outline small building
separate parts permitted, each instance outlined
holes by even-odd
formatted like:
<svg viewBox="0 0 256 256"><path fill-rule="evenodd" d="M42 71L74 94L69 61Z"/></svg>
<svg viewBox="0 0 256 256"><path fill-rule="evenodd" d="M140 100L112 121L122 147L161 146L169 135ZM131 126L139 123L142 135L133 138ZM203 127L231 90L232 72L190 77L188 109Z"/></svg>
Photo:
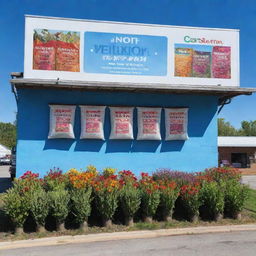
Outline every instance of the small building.
<svg viewBox="0 0 256 256"><path fill-rule="evenodd" d="M17 177L27 170L38 172L42 175L55 166L67 171L71 168L83 168L91 164L101 170L106 167L113 167L119 170L128 169L137 174L143 171L151 172L159 168L168 168L185 171L199 171L218 165L217 140L217 115L223 106L229 102L231 98L241 95L251 95L256 89L239 87L239 30L178 27L172 26L68 19L62 18L26 16L24 74L13 74L11 82L17 102L18 113L17 118L18 125L17 142Z"/></svg>
<svg viewBox="0 0 256 256"><path fill-rule="evenodd" d="M220 136L219 135L218 140L219 165L227 165L239 168L248 168L256 170L256 136Z"/></svg>

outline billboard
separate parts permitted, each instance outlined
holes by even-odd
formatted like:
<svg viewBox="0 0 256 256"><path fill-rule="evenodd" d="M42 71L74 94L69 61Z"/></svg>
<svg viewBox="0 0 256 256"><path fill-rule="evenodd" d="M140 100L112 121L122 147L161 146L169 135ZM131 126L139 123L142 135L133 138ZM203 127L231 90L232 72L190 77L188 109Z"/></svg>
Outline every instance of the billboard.
<svg viewBox="0 0 256 256"><path fill-rule="evenodd" d="M146 83L165 84L169 86L173 85L232 86L239 86L239 31L235 30L168 26L160 25L138 24L70 19L45 17L26 16L25 43L24 78L72 80L80 81Z"/></svg>

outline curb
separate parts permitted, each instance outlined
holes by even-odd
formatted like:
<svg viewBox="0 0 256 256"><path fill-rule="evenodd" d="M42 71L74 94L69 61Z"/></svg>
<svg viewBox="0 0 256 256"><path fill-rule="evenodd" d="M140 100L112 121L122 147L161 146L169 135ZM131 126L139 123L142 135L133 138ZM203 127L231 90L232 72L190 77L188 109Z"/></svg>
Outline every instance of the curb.
<svg viewBox="0 0 256 256"><path fill-rule="evenodd" d="M49 246L66 244L85 243L120 240L131 239L153 238L169 236L186 235L196 234L217 233L229 232L244 231L256 231L256 224L248 224L246 225L237 225L215 226L196 227L190 228L179 228L171 229L149 230L139 231L117 232L110 233L90 234L86 235L66 236L53 237L34 239L22 240L16 241L0 242L0 250L23 248L43 246Z"/></svg>

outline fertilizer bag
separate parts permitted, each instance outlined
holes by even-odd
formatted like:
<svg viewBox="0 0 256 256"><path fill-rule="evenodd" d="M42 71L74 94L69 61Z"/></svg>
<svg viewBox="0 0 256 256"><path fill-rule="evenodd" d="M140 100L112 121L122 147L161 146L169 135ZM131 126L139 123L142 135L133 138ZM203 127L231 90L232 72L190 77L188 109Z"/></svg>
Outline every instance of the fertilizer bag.
<svg viewBox="0 0 256 256"><path fill-rule="evenodd" d="M133 107L110 107L111 121L111 130L110 139L133 139Z"/></svg>
<svg viewBox="0 0 256 256"><path fill-rule="evenodd" d="M222 46L215 46L213 47L212 56L212 74L213 78L231 79L231 49L230 47Z"/></svg>
<svg viewBox="0 0 256 256"><path fill-rule="evenodd" d="M187 140L188 138L187 130L188 118L188 108L165 108L165 116L166 136L166 140Z"/></svg>
<svg viewBox="0 0 256 256"><path fill-rule="evenodd" d="M138 133L137 140L161 140L160 128L161 112L161 108L147 108L139 107L137 108L138 124Z"/></svg>
<svg viewBox="0 0 256 256"><path fill-rule="evenodd" d="M49 105L50 109L50 128L48 137L49 139L66 138L73 139L74 137L75 139L73 130L74 122L75 110L76 106L66 105Z"/></svg>
<svg viewBox="0 0 256 256"><path fill-rule="evenodd" d="M193 53L193 49L187 48L175 48L175 76L182 77L191 77L192 75L192 67Z"/></svg>
<svg viewBox="0 0 256 256"><path fill-rule="evenodd" d="M80 139L99 139L104 140L104 128L103 130L104 124L105 110L105 106L80 106L81 114L81 134Z"/></svg>
<svg viewBox="0 0 256 256"><path fill-rule="evenodd" d="M210 78L211 76L211 53L209 52L198 51L194 51L193 56L193 62L192 66L193 72L192 76L195 77Z"/></svg>

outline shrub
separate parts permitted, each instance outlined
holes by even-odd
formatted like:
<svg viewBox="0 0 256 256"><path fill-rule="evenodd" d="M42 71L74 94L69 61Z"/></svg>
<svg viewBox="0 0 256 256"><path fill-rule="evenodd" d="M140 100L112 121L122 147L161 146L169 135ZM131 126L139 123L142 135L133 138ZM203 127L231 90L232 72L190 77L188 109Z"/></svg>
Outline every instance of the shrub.
<svg viewBox="0 0 256 256"><path fill-rule="evenodd" d="M18 228L22 228L24 223L27 218L29 214L29 203L27 197L23 194L19 192L14 183L14 187L8 190L5 194L3 198L4 206L4 210L6 214L10 217L17 229Z"/></svg>
<svg viewBox="0 0 256 256"><path fill-rule="evenodd" d="M36 190L31 194L30 199L30 209L34 219L39 229L39 231L45 231L44 228L45 224L45 220L49 212L49 206L50 208L49 202L49 198L47 193L41 188L41 189Z"/></svg>
<svg viewBox="0 0 256 256"><path fill-rule="evenodd" d="M196 178L194 173L190 173L178 171L174 171L169 169L159 169L154 173L153 174L153 179L156 180L162 180L175 181L181 188L181 186L195 182L195 180Z"/></svg>
<svg viewBox="0 0 256 256"><path fill-rule="evenodd" d="M181 202L185 210L188 217L191 221L197 220L197 219L199 215L199 208L201 205L201 203L199 195L199 191L200 187L198 183L193 183L195 184L183 185L181 188L180 192L180 196Z"/></svg>
<svg viewBox="0 0 256 256"><path fill-rule="evenodd" d="M152 218L155 214L158 206L160 202L160 194L159 187L156 181L153 180L152 176L150 176L146 173L142 173L141 175L141 179L139 185L141 192L141 206L144 217L147 222L151 222Z"/></svg>
<svg viewBox="0 0 256 256"><path fill-rule="evenodd" d="M117 169L109 167L105 168L104 167L103 174L104 177L110 177L108 176L114 175Z"/></svg>
<svg viewBox="0 0 256 256"><path fill-rule="evenodd" d="M26 193L29 197L35 191L39 189L41 189L43 183L42 179L39 179L39 175L38 173L34 173L30 171L26 171L20 178L21 179L16 179L14 183L15 183L15 188L21 193Z"/></svg>
<svg viewBox="0 0 256 256"><path fill-rule="evenodd" d="M93 165L89 165L86 167L86 171L92 173L96 176L98 175L98 173L97 168Z"/></svg>
<svg viewBox="0 0 256 256"><path fill-rule="evenodd" d="M164 220L168 221L172 219L173 210L177 199L179 194L179 189L176 183L177 182L164 180L163 181L159 181L160 197L160 206L161 212L163 216Z"/></svg>
<svg viewBox="0 0 256 256"><path fill-rule="evenodd" d="M234 180L229 180L225 182L225 211L227 214L236 218L238 213L239 214L242 211L245 201L248 195L248 187L239 183L238 181Z"/></svg>
<svg viewBox="0 0 256 256"><path fill-rule="evenodd" d="M29 214L31 206L30 201L31 203L31 198L34 192L41 188L41 181L38 177L39 175L30 171L26 171L20 179L16 179L13 184L13 188L9 189L5 195L3 200L4 202L4 209L7 215L9 215L12 220L14 224L18 229L16 231L21 233L21 229Z"/></svg>
<svg viewBox="0 0 256 256"><path fill-rule="evenodd" d="M198 178L200 179L204 179L208 181L217 181L215 182L233 180L240 181L241 179L241 173L239 169L227 167L217 167L219 168L214 168L206 169L204 172L198 173Z"/></svg>
<svg viewBox="0 0 256 256"><path fill-rule="evenodd" d="M108 177L105 177L102 175L96 178L93 184L94 191L95 195L95 199L96 205L100 215L102 216L104 223L105 226L111 225L111 221L114 214L117 208L118 204L118 199L120 187L118 180L116 175L112 175Z"/></svg>
<svg viewBox="0 0 256 256"><path fill-rule="evenodd" d="M70 169L67 174L69 181L70 194L71 204L71 210L74 216L77 223L80 224L80 228L84 229L84 231L87 227L87 224L88 218L91 212L92 190L91 183L92 185L93 180L97 174L96 172L87 171L85 172L80 172L75 169Z"/></svg>
<svg viewBox="0 0 256 256"><path fill-rule="evenodd" d="M208 218L213 218L217 219L220 218L220 213L222 216L224 209L224 188L223 183L222 181L219 185L217 182L213 181L211 182L203 182L200 191L200 198L202 205L202 211L204 216Z"/></svg>
<svg viewBox="0 0 256 256"><path fill-rule="evenodd" d="M80 189L84 189L90 187L93 181L97 174L94 172L90 172L88 171L84 172L80 172L75 169L70 169L67 174L69 184L68 182L68 184L70 188Z"/></svg>
<svg viewBox="0 0 256 256"><path fill-rule="evenodd" d="M52 216L56 219L57 229L58 230L63 231L64 229L64 222L69 212L69 206L68 208L70 197L68 191L65 190L61 188L56 188L52 191L50 191L48 192L49 198L50 208Z"/></svg>
<svg viewBox="0 0 256 256"><path fill-rule="evenodd" d="M122 209L126 219L126 224L130 226L134 225L133 224L133 218L135 214L138 210L140 206L141 200L140 195L140 191L138 188L138 184L137 179L131 171L127 171L125 170L120 172L119 173L119 181L122 187L121 190L120 197L120 201Z"/></svg>
<svg viewBox="0 0 256 256"><path fill-rule="evenodd" d="M87 225L88 217L90 216L91 210L91 200L92 189L90 188L86 189L73 189L70 191L71 207L72 213L74 214L76 222L79 224L83 224Z"/></svg>
<svg viewBox="0 0 256 256"><path fill-rule="evenodd" d="M45 177L44 175L44 185L46 190L48 191L52 191L61 189L65 189L67 185L68 179L67 181L67 176L62 173L62 170L58 169L60 168L54 168L49 171Z"/></svg>

